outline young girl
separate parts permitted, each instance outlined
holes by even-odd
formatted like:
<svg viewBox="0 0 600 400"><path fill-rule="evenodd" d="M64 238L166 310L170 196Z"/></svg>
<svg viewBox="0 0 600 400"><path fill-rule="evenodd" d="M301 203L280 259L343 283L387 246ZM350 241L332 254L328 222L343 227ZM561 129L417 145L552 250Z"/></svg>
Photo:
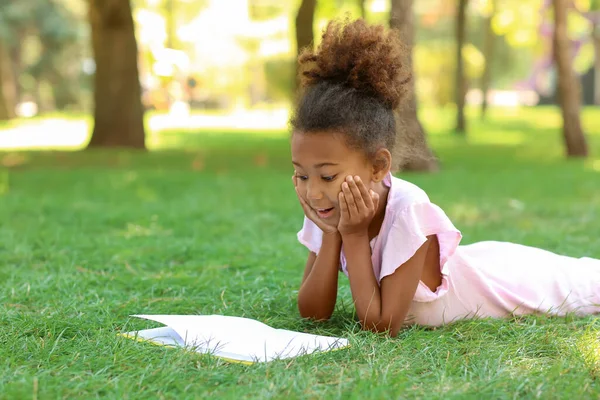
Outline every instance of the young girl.
<svg viewBox="0 0 600 400"><path fill-rule="evenodd" d="M306 218L297 238L310 250L297 300L301 316L318 320L330 318L335 306L339 267L348 276L357 314L363 328L379 332L386 331L395 336L404 324L437 326L461 319L479 317L500 317L534 313L587 315L600 313L600 260L585 258L576 259L517 244L489 241L459 247L461 235L443 211L418 187L391 175L392 156L396 127L394 110L400 105L409 86L410 75L404 71L405 51L395 33L359 20L351 23L330 23L324 33L322 43L316 52L306 52L298 58L303 71L303 93L292 121L291 152L295 173L292 179Z"/></svg>

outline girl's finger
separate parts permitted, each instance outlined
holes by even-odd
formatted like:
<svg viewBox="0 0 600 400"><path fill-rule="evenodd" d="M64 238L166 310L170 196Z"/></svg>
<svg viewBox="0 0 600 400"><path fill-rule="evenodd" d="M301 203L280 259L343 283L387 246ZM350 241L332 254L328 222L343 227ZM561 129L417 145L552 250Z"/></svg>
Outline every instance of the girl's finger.
<svg viewBox="0 0 600 400"><path fill-rule="evenodd" d="M348 184L353 196L357 209L360 214L364 214L367 210L362 194L359 188L358 189L358 184L355 180L356 178L350 180Z"/></svg>
<svg viewBox="0 0 600 400"><path fill-rule="evenodd" d="M359 191L364 204L368 210L372 210L373 208L373 202L371 194L370 194L365 185L360 178L361 177L356 176L355 179L356 185Z"/></svg>
<svg viewBox="0 0 600 400"><path fill-rule="evenodd" d="M355 199L351 191L347 182L342 183L342 188L344 195L348 208L348 212L351 218L352 217L358 217L359 214Z"/></svg>
<svg viewBox="0 0 600 400"><path fill-rule="evenodd" d="M350 217L347 203L343 192L340 192L338 196L339 201L340 211L342 219L349 220Z"/></svg>

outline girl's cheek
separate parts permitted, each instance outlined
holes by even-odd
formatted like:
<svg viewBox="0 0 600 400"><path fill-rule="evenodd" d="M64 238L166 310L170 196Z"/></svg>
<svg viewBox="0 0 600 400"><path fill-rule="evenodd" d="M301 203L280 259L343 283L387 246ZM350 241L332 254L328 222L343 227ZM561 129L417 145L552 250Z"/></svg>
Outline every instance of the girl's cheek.
<svg viewBox="0 0 600 400"><path fill-rule="evenodd" d="M304 197L306 197L306 187L303 181L298 181L297 187L300 194Z"/></svg>
<svg viewBox="0 0 600 400"><path fill-rule="evenodd" d="M339 204L339 195L342 191L340 186L339 190L338 190L330 196L331 201L333 204L333 205L337 207Z"/></svg>

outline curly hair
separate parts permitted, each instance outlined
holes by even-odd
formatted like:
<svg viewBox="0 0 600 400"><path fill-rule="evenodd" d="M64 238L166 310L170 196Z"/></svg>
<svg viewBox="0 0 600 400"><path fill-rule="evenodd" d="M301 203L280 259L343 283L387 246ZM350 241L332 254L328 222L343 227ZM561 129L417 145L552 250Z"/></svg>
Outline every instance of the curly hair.
<svg viewBox="0 0 600 400"><path fill-rule="evenodd" d="M395 144L396 132L396 116L394 112L405 98L410 87L411 74L406 65L407 49L400 41L398 32L379 25L368 25L362 18L351 22L330 21L322 36L322 42L316 51L304 50L298 58L302 87L302 93L291 121L293 132L309 133L320 132L335 132L345 134L349 145L363 150L368 156L372 156L379 148L384 147L391 152Z"/></svg>

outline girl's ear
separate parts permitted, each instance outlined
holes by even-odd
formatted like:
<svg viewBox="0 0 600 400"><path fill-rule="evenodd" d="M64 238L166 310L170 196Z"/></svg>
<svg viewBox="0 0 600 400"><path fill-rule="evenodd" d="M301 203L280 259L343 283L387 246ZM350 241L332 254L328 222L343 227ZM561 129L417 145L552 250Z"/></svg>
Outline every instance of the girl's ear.
<svg viewBox="0 0 600 400"><path fill-rule="evenodd" d="M375 155L374 160L372 167L372 178L374 182L378 182L382 181L391 169L392 163L392 156L388 149L382 148L377 151Z"/></svg>

